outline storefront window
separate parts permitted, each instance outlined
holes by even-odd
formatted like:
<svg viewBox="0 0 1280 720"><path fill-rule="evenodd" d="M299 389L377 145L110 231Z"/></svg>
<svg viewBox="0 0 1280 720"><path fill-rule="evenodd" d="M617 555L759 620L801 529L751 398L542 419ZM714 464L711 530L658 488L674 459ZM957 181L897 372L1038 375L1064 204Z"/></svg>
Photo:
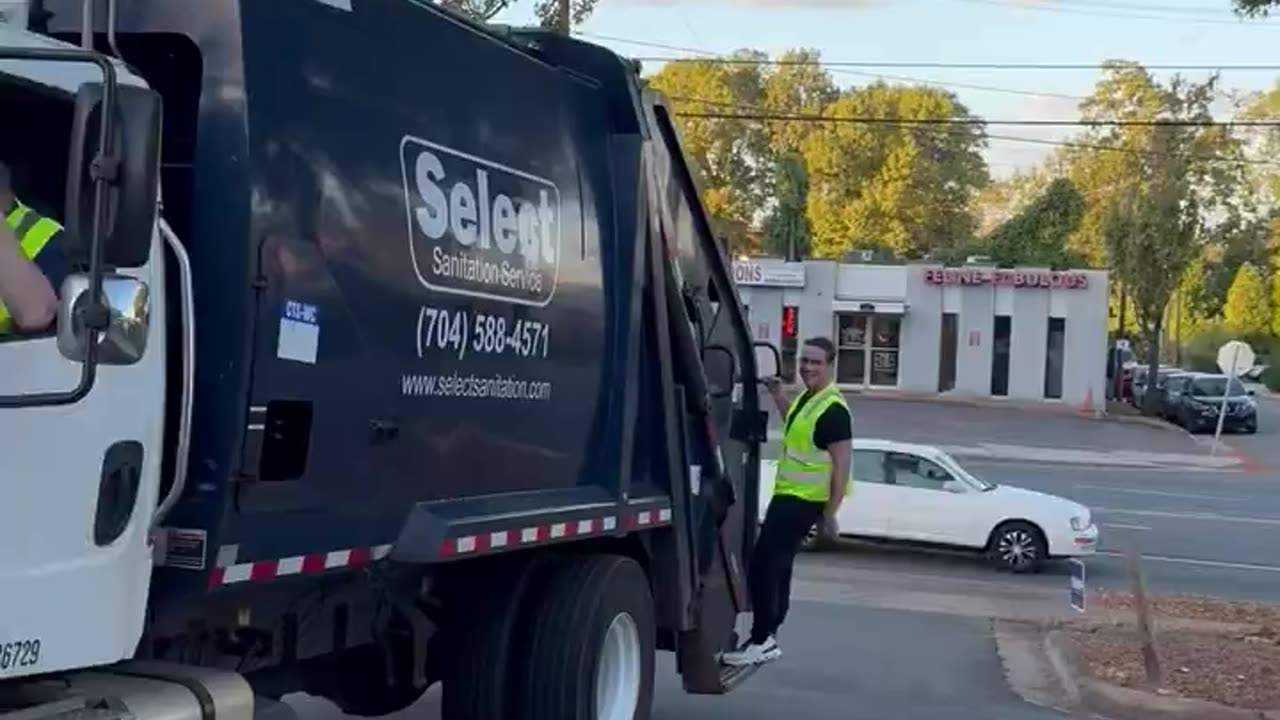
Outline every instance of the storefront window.
<svg viewBox="0 0 1280 720"><path fill-rule="evenodd" d="M866 384L866 331L870 316L865 314L837 314L838 356L837 354L836 382L843 384Z"/></svg>
<svg viewBox="0 0 1280 720"><path fill-rule="evenodd" d="M896 386L898 382L898 363L900 347L900 317L895 315L880 315L868 313L841 313L836 316L838 343L836 382L843 384L883 386Z"/></svg>
<svg viewBox="0 0 1280 720"><path fill-rule="evenodd" d="M871 375L869 384L879 386L896 386L898 381L898 362L900 338L900 318L896 316L877 315L872 318Z"/></svg>

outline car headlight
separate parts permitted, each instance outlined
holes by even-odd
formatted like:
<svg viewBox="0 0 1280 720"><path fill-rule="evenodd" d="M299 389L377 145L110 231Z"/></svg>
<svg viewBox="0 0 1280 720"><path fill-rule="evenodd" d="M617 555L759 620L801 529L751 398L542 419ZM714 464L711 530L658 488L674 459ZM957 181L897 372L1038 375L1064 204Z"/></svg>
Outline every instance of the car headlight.
<svg viewBox="0 0 1280 720"><path fill-rule="evenodd" d="M1070 524L1073 530L1079 532L1085 531L1090 525L1090 519L1086 516L1075 516L1070 519Z"/></svg>

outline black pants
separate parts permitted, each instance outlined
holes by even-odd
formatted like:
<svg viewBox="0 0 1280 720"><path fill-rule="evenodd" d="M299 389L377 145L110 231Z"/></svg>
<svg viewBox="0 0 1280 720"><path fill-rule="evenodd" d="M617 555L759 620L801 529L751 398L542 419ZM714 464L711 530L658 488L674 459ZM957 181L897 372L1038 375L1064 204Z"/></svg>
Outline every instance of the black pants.
<svg viewBox="0 0 1280 720"><path fill-rule="evenodd" d="M788 611L792 572L795 557L806 534L821 516L824 504L786 495L775 495L771 500L761 531L754 548L749 577L749 585L754 616L751 640L756 643L762 643L780 627Z"/></svg>

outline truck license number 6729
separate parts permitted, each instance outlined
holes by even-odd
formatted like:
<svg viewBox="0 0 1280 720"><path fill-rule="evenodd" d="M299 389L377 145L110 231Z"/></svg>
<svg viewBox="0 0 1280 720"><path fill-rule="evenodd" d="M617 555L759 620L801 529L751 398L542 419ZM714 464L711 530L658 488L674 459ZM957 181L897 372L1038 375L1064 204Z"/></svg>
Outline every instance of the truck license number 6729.
<svg viewBox="0 0 1280 720"><path fill-rule="evenodd" d="M0 671L17 668L33 667L39 663L41 648L41 639L35 638L0 643Z"/></svg>

